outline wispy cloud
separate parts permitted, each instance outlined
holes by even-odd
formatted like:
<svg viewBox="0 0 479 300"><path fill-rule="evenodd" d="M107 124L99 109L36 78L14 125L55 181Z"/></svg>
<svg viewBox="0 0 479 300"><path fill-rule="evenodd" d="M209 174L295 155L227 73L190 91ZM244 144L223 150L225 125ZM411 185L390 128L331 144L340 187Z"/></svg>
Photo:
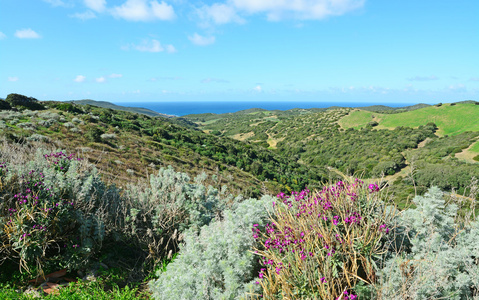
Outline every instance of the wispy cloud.
<svg viewBox="0 0 479 300"><path fill-rule="evenodd" d="M194 44L200 46L206 46L214 43L215 42L215 38L214 36L210 36L208 37L202 36L196 33L192 36L188 36L188 39Z"/></svg>
<svg viewBox="0 0 479 300"><path fill-rule="evenodd" d="M98 83L102 83L106 82L106 78L104 77L98 77L100 78L96 78L95 81Z"/></svg>
<svg viewBox="0 0 479 300"><path fill-rule="evenodd" d="M124 76L122 74L118 74L114 73L108 76L111 78L120 78Z"/></svg>
<svg viewBox="0 0 479 300"><path fill-rule="evenodd" d="M226 4L216 3L210 6L206 5L202 7L197 9L196 12L199 17L202 21L205 26L210 23L219 24L223 24L235 22L241 24L245 23L245 20L239 16L236 10L233 6Z"/></svg>
<svg viewBox="0 0 479 300"><path fill-rule="evenodd" d="M173 45L165 45L166 49L164 48L158 40L153 39L151 40L143 40L142 43L138 44L132 44L126 45L121 48L124 50L128 50L133 49L142 52L150 52L154 53L161 52L165 51L169 53L173 53L177 51Z"/></svg>
<svg viewBox="0 0 479 300"><path fill-rule="evenodd" d="M234 22L239 23L244 23L244 19L239 15L264 14L269 21L279 21L285 19L310 20L320 20L332 16L339 16L359 9L364 6L365 0L304 0L286 1L264 0L260 1L254 0L230 0L223 3L216 3L210 6L204 6L198 9L198 15L203 19L209 19L217 24L222 24Z"/></svg>
<svg viewBox="0 0 479 300"><path fill-rule="evenodd" d="M7 38L6 37L6 35L2 32L0 32L0 40Z"/></svg>
<svg viewBox="0 0 479 300"><path fill-rule="evenodd" d="M479 77L472 77L468 80L473 81L479 81Z"/></svg>
<svg viewBox="0 0 479 300"><path fill-rule="evenodd" d="M50 4L55 7L57 6L61 6L66 7L67 5L66 3L61 0L42 0L45 2Z"/></svg>
<svg viewBox="0 0 479 300"><path fill-rule="evenodd" d="M201 80L201 83L209 83L213 82L220 83L229 83L229 81L224 79L212 78L208 78Z"/></svg>
<svg viewBox="0 0 479 300"><path fill-rule="evenodd" d="M84 4L90 9L97 12L103 12L106 8L106 0L84 0Z"/></svg>
<svg viewBox="0 0 479 300"><path fill-rule="evenodd" d="M23 39L36 39L41 38L41 36L30 28L26 29L17 30L14 35L18 38Z"/></svg>
<svg viewBox="0 0 479 300"><path fill-rule="evenodd" d="M82 75L78 75L74 80L76 82L84 82L86 79L86 77Z"/></svg>
<svg viewBox="0 0 479 300"><path fill-rule="evenodd" d="M163 1L162 0L160 4L157 0L147 2L146 0L127 0L123 5L114 7L111 12L113 16L127 20L132 21L142 21L165 20L171 20L175 19L176 15L172 6Z"/></svg>
<svg viewBox="0 0 479 300"><path fill-rule="evenodd" d="M261 85L258 85L252 89L257 92L261 92L262 90L262 89Z"/></svg>
<svg viewBox="0 0 479 300"><path fill-rule="evenodd" d="M76 13L68 16L79 19L85 21L91 19L93 19L97 17L96 14L91 11L87 11L83 13Z"/></svg>
<svg viewBox="0 0 479 300"><path fill-rule="evenodd" d="M406 79L409 81L429 81L438 80L439 78L433 75L431 76L417 76L410 78Z"/></svg>
<svg viewBox="0 0 479 300"><path fill-rule="evenodd" d="M13 82L15 82L19 80L19 78L17 77L8 77L8 81Z"/></svg>

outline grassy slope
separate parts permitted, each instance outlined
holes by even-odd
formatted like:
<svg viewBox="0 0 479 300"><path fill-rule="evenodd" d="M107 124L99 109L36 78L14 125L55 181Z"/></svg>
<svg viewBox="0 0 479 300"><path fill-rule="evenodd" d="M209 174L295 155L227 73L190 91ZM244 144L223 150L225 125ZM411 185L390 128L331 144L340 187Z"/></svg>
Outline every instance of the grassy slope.
<svg viewBox="0 0 479 300"><path fill-rule="evenodd" d="M479 123L477 119L479 115L479 105L468 103L462 103L453 106L446 104L439 107L433 106L407 112L395 114L383 114L357 110L340 120L339 124L344 128L358 128L363 127L373 120L379 122L378 129L384 128L389 129L393 129L398 126L406 126L417 127L421 125L425 125L430 122L435 123L439 129L437 135L456 135L466 131L479 131Z"/></svg>

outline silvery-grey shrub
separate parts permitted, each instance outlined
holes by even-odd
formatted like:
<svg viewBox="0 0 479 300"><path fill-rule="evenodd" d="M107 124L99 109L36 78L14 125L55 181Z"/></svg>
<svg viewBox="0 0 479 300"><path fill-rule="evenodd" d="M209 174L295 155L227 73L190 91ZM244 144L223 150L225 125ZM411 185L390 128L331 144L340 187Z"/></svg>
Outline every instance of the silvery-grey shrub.
<svg viewBox="0 0 479 300"><path fill-rule="evenodd" d="M48 119L46 120L40 120L36 123L40 126L47 127L47 128L51 126L57 122L55 119Z"/></svg>
<svg viewBox="0 0 479 300"><path fill-rule="evenodd" d="M50 138L46 136L39 134L34 134L27 138L28 141L34 141L45 142L49 142L50 140Z"/></svg>
<svg viewBox="0 0 479 300"><path fill-rule="evenodd" d="M199 231L192 228L184 233L184 243L181 247L179 254L173 262L168 265L166 272L157 271L159 278L150 282L149 286L154 299L236 299L246 296L246 293L259 291L259 285L255 284L257 273L259 266L258 257L249 251L255 242L251 229L254 224L265 225L271 213L273 198L269 196L263 196L260 200L249 199L237 204L231 209L224 210L224 218L215 220L208 225L203 226Z"/></svg>
<svg viewBox="0 0 479 300"><path fill-rule="evenodd" d="M130 184L125 192L126 214L124 218L125 233L135 240L147 245L151 249L156 249L154 256L168 248L168 244L174 248L178 241L179 233L191 227L197 228L208 223L223 210L227 203L233 203L241 200L240 198L234 199L232 195L226 194L226 189L219 190L210 186L206 187L204 183L208 176L204 173L199 175L192 181L186 173L176 172L171 166L167 168L161 168L156 175L150 175L148 184Z"/></svg>
<svg viewBox="0 0 479 300"><path fill-rule="evenodd" d="M67 122L62 125L65 126L67 128L73 128L76 126L74 124L70 122Z"/></svg>
<svg viewBox="0 0 479 300"><path fill-rule="evenodd" d="M116 134L111 134L105 133L100 136L102 138L100 139L109 140L116 139L117 135L116 137Z"/></svg>
<svg viewBox="0 0 479 300"><path fill-rule="evenodd" d="M47 111L46 112L42 112L38 114L38 117L46 120L47 119L52 119L58 121L60 119L60 115L57 113L55 113Z"/></svg>
<svg viewBox="0 0 479 300"><path fill-rule="evenodd" d="M437 187L433 187L423 196L416 196L413 201L418 208L405 210L398 220L398 231L404 239L404 246L402 251L390 257L381 271L379 288L382 299L479 299L479 221L462 222L458 215L458 207L454 204L446 205L443 194Z"/></svg>
<svg viewBox="0 0 479 300"><path fill-rule="evenodd" d="M71 122L77 124L84 124L84 122L80 119L76 117L72 118Z"/></svg>
<svg viewBox="0 0 479 300"><path fill-rule="evenodd" d="M29 122L26 122L22 123L18 123L16 126L23 129L30 130L35 130L36 128L36 127L33 123Z"/></svg>

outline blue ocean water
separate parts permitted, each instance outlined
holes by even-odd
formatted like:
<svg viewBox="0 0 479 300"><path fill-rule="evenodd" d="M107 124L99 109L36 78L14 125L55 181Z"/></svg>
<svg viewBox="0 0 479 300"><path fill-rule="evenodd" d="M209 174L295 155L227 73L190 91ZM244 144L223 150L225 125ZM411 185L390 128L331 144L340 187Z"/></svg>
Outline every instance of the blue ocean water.
<svg viewBox="0 0 479 300"><path fill-rule="evenodd" d="M114 104L123 106L138 107L146 108L160 113L178 116L182 116L190 114L213 113L217 114L230 113L252 108L260 108L268 110L286 110L296 108L301 108L305 109L310 108L324 108L333 106L348 107L361 107L373 105L380 105L380 103L361 103L357 102L353 103L341 102L280 102L266 101L262 102L246 101L223 102L217 101L202 102L198 101L191 101L187 102L119 102ZM409 103L387 103L387 106L394 107L400 107L413 105Z"/></svg>

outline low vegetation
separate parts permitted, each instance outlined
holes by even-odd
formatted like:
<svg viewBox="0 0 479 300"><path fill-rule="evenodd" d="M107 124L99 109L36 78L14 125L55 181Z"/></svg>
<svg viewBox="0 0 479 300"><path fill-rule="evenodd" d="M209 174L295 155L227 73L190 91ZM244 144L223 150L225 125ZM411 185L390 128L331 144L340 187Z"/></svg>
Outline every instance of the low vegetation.
<svg viewBox="0 0 479 300"><path fill-rule="evenodd" d="M359 129L341 129L337 123L351 113L352 109L272 111L254 110L228 116L206 115L183 119L157 118L70 103L41 102L25 97L27 102L8 102L0 115L0 299L161 299L474 299L479 297L479 241L477 164L460 161L454 155L473 145L479 136L479 131L466 131L438 138L436 124L377 130L381 120ZM254 132L247 142L235 141L227 135L239 133L232 126L220 131L215 122L237 124L241 131ZM260 143L271 139L279 140L275 151ZM33 110L24 106L28 101L42 105L42 109ZM355 173L364 175L361 180L350 174L356 159ZM408 112L449 107L442 105ZM208 135L195 127L213 131ZM383 180L374 177L384 175Z"/></svg>

